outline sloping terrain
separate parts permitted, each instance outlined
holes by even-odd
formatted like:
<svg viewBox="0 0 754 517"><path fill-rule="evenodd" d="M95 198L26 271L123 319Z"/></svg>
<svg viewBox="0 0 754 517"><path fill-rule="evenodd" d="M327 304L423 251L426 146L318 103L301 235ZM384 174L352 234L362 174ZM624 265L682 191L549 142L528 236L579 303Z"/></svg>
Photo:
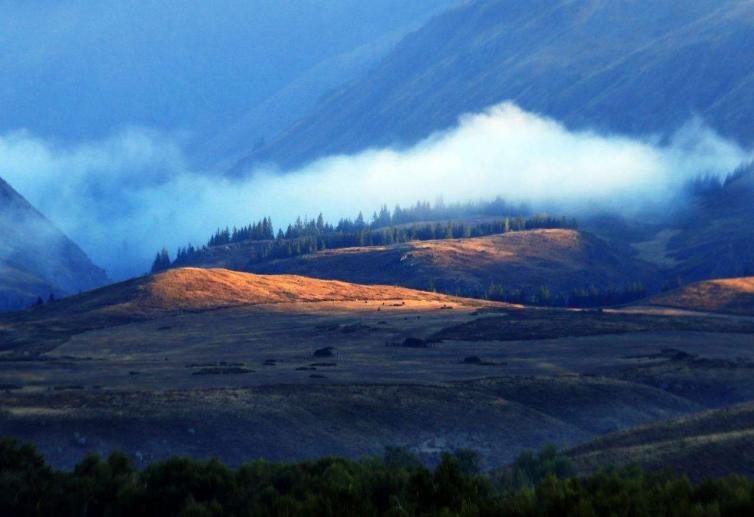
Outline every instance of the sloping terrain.
<svg viewBox="0 0 754 517"><path fill-rule="evenodd" d="M532 393L526 390L527 383L513 380L489 380L426 385L396 383L345 385L322 384L261 386L252 389L116 392L59 391L45 394L6 393L1 404L0 434L22 436L35 442L51 463L71 467L85 451L106 451L117 448L128 452L139 466L175 454L204 458L211 455L234 465L254 457L275 460L302 460L335 454L353 457L382 454L385 445L407 445L430 463L437 462L440 452L470 447L483 453L488 466L495 467L509 463L522 448L537 448L541 443L579 444L607 430L692 412L694 405L654 390L606 379L585 381L552 379L534 383ZM558 396L559 404L547 404L554 394Z"/></svg>
<svg viewBox="0 0 754 517"><path fill-rule="evenodd" d="M3 235L0 241L0 310L27 306L39 297L46 299L51 293L57 296L66 295L100 286L108 281L105 273L93 264L80 248L71 241L9 185L0 178L0 225L3 229Z"/></svg>
<svg viewBox="0 0 754 517"><path fill-rule="evenodd" d="M737 0L706 0L680 3L674 0L588 1L557 0L476 0L467 2L430 21L422 29L406 37L380 64L363 76L322 99L316 109L276 139L250 153L236 168L237 173L249 169L254 162L272 161L289 168L320 156L354 152L372 147L415 143L433 132L453 126L461 114L479 112L506 99L514 101L527 111L544 114L575 127L634 134L669 134L697 114L723 134L750 145L754 140L750 122L754 108L749 92L754 80L749 58L754 52L754 4Z"/></svg>
<svg viewBox="0 0 754 517"><path fill-rule="evenodd" d="M697 282L650 298L647 303L654 305L707 312L717 312L738 314L754 316L754 277L743 277L741 278L720 279Z"/></svg>
<svg viewBox="0 0 754 517"><path fill-rule="evenodd" d="M60 301L55 306L41 307L27 314L34 317L38 314L95 313L143 315L153 317L162 314L177 311L199 311L246 305L263 305L287 303L377 301L451 301L447 296L390 286L367 286L288 275L258 275L221 269L181 268L120 283Z"/></svg>
<svg viewBox="0 0 754 517"><path fill-rule="evenodd" d="M753 322L738 317L670 316L637 312L534 309L385 286L366 286L292 276L265 276L222 270L185 268L117 284L21 312L0 315L0 432L34 440L54 464L70 466L85 453L125 449L139 465L172 454L215 456L234 464L254 457L294 460L338 453L354 457L380 453L385 445L407 445L431 463L444 451L466 446L481 451L489 467L502 466L524 448L536 448L547 442L572 447L608 433L741 400L754 395ZM702 379L704 392L715 393L714 400L697 396Z"/></svg>
<svg viewBox="0 0 754 517"><path fill-rule="evenodd" d="M708 477L719 477L732 473L754 476L754 403L748 403L709 411L647 425L610 435L571 450L570 454L579 468L586 471L592 471L609 465L620 466L637 464L649 468L669 468L685 473L696 480Z"/></svg>
<svg viewBox="0 0 754 517"><path fill-rule="evenodd" d="M266 141L271 140L313 109L321 97L345 83L363 75L379 62L404 36L421 26L430 16L442 11L455 4L455 0L432 0L434 1L394 2L388 6L383 2L369 6L368 10L361 13L363 19L369 21L369 27L380 21L375 15L387 15L384 26L380 24L383 34L372 29L361 37L373 37L372 41L362 41L358 46L322 60L289 80L289 82L266 98L253 100L244 95L245 106L239 117L238 112L226 114L228 121L196 144L202 154L212 158L212 165L226 169L248 153L251 145L262 145ZM322 17L328 20L332 18L329 14ZM344 2L345 10L349 11L349 6ZM352 29L355 34L362 31Z"/></svg>
<svg viewBox="0 0 754 517"><path fill-rule="evenodd" d="M25 271L9 267L0 267L0 311L15 309L28 306L39 297L56 290L51 285L38 277Z"/></svg>
<svg viewBox="0 0 754 517"><path fill-rule="evenodd" d="M642 281L651 286L658 281L653 268L619 249L613 248L594 236L572 230L546 229L516 232L477 238L411 242L383 247L368 247L327 250L294 258L244 265L239 262L237 266L253 272L269 274L297 274L320 278L330 278L366 284L389 284L477 296L484 293L491 283L502 285L506 290L523 289L532 292L545 285L554 293L567 293L574 288L620 286L630 281Z"/></svg>
<svg viewBox="0 0 754 517"><path fill-rule="evenodd" d="M7 330L0 322L0 349L15 349L27 345L36 350L56 346L73 334L96 328L116 326L124 323L153 319L181 312L197 312L249 305L270 306L281 305L288 309L305 304L327 303L345 306L356 303L375 304L394 303L411 306L434 305L441 306L456 300L447 296L390 286L367 286L284 275L266 276L216 269L183 268L143 277L105 287L22 312L10 314L0 319L10 323L13 330ZM465 305L473 307L481 304L472 300L464 300Z"/></svg>

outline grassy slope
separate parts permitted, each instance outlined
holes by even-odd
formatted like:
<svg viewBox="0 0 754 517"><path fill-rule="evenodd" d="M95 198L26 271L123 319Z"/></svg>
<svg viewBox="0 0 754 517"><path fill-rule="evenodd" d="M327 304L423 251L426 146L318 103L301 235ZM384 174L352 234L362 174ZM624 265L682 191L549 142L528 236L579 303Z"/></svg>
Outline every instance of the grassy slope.
<svg viewBox="0 0 754 517"><path fill-rule="evenodd" d="M748 403L709 411L647 425L610 435L571 450L570 454L581 469L592 470L609 465L623 465L638 464L652 468L674 468L698 479L707 476L722 476L732 472L754 476L754 403Z"/></svg>
<svg viewBox="0 0 754 517"><path fill-rule="evenodd" d="M284 305L290 311L305 311L303 305L330 302L332 310L352 304L365 302L398 304L419 308L426 306L442 306L459 300L448 296L391 286L377 285L368 286L287 275L265 276L219 269L183 268L118 283L28 310L3 316L0 320L0 349L19 349L47 350L66 340L71 335L91 330L162 317L184 311L196 312L241 306L267 306ZM463 305L479 306L484 304L473 300L463 300Z"/></svg>
<svg viewBox="0 0 754 517"><path fill-rule="evenodd" d="M0 316L3 345L31 354L0 355L0 378L5 382L0 432L35 440L56 464L69 465L85 452L121 448L146 461L176 453L200 456L217 455L233 463L245 458L298 459L336 453L352 456L377 453L387 444L408 445L432 460L442 451L462 446L479 449L492 467L506 463L523 447L537 447L546 441L569 446L627 427L697 411L706 406L662 387L662 365L678 370L660 350L672 342L695 354L707 354L711 338L718 343L711 355L727 359L690 361L683 384L705 372L721 380L745 369L749 363L730 364L750 335L723 333L739 321L721 318L665 318L626 314L528 309L384 286L365 286L291 276L261 276L223 270L181 269L125 282L25 312ZM609 324L624 315L622 334L609 335ZM592 325L600 336L576 337L584 325ZM425 339L424 346L413 348L401 343L408 337ZM740 393L752 391L751 375L741 379ZM321 358L314 351L333 346L332 356ZM542 335L558 319L558 335ZM642 368L640 375L624 376L626 368ZM448 340L432 340L448 333ZM465 361L475 355L483 361Z"/></svg>
<svg viewBox="0 0 754 517"><path fill-rule="evenodd" d="M634 260L591 235L571 230L550 229L515 232L478 238L412 242L390 246L329 250L290 259L283 259L247 266L249 270L261 273L288 273L323 278L335 278L352 282L393 284L422 289L435 288L448 292L483 292L491 282L502 285L507 289L523 288L532 291L546 284L554 292L567 292L574 287L622 285L629 280L642 280L651 284L655 277L651 267L642 262Z"/></svg>
<svg viewBox="0 0 754 517"><path fill-rule="evenodd" d="M538 382L494 380L441 384L330 384L262 386L251 389L126 391L60 391L44 394L6 393L1 407L0 434L11 434L34 440L53 463L70 466L86 451L119 448L146 462L176 454L198 457L216 456L233 464L260 457L276 460L297 460L335 454L357 457L381 453L386 445L408 445L429 461L436 461L442 451L470 447L481 451L491 468L509 463L522 448L535 448L547 442L569 445L581 443L602 432L694 411L694 406L685 401L653 390L607 379L586 381L552 379ZM557 395L559 404L550 403Z"/></svg>
<svg viewBox="0 0 754 517"><path fill-rule="evenodd" d="M120 283L64 300L36 311L40 314L49 313L65 314L67 311L154 316L173 311L199 311L246 305L264 305L286 303L331 302L412 300L451 301L448 296L385 285L366 286L344 282L323 280L291 275L259 275L222 269L181 268Z"/></svg>
<svg viewBox="0 0 754 517"><path fill-rule="evenodd" d="M754 277L743 277L741 278L720 279L697 282L650 298L647 302L653 305L708 312L719 312L754 316Z"/></svg>

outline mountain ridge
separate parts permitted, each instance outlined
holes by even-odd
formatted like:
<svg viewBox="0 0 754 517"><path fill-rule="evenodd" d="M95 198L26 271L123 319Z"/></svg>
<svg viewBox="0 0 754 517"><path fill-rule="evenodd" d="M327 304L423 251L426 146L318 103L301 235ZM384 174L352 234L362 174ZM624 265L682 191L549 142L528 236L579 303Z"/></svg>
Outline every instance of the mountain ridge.
<svg viewBox="0 0 754 517"><path fill-rule="evenodd" d="M589 2L538 2L536 9L528 2L492 0L467 2L431 19L423 28L405 37L383 61L360 79L352 81L322 100L310 115L298 121L277 139L248 154L232 171L239 175L261 162L274 162L285 170L326 155L353 153L372 147L409 145L456 124L459 116L480 111L506 100L516 102L525 110L552 117L570 127L645 136L653 133L667 136L698 115L719 132L746 145L754 144L754 132L746 121L754 114L754 104L743 95L754 81L746 56L754 53L754 4L731 0L678 5L672 1L651 2L635 0L618 4L597 0Z"/></svg>

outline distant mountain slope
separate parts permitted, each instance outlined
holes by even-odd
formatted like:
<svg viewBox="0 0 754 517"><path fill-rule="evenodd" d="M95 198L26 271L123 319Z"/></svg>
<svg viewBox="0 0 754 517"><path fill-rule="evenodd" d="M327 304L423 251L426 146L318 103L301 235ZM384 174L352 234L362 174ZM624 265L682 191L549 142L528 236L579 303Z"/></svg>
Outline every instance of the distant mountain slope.
<svg viewBox="0 0 754 517"><path fill-rule="evenodd" d="M264 99L251 103L252 107L239 116L226 116L228 121L194 146L192 154L203 155L210 166L222 170L232 166L249 152L250 146L259 147L272 140L315 108L322 97L346 83L365 74L401 40L402 36L417 28L432 11L438 11L450 4L454 0L438 0L423 7L421 2L416 2L416 8L427 9L428 13L417 13L420 17L407 16L404 22L410 24L405 27L399 27L375 39L348 51L328 58L310 68Z"/></svg>
<svg viewBox="0 0 754 517"><path fill-rule="evenodd" d="M192 264L204 267L220 266L263 274L293 274L368 284L385 284L469 295L481 295L492 283L500 285L507 290L524 289L531 293L545 285L554 293L569 293L573 288L617 286L622 286L629 281L642 281L650 285L657 280L652 267L627 255L624 250L611 247L597 237L571 230L544 229L508 233L486 237L412 242L394 245L327 250L303 256L257 263L248 263L249 250L244 244L210 248Z"/></svg>
<svg viewBox="0 0 754 517"><path fill-rule="evenodd" d="M736 278L712 280L697 282L651 298L648 303L655 305L709 312L719 312L749 315L754 315L754 277Z"/></svg>
<svg viewBox="0 0 754 517"><path fill-rule="evenodd" d="M34 9L26 5L5 6L0 28L4 43L0 64L0 104L3 108L0 132L23 128L41 137L74 142L100 139L126 126L143 126L167 132L189 131L193 137L189 152L202 150L203 142L250 110L276 94L316 66L397 31L404 34L456 0L256 0L252 2L235 0L166 2L128 2L105 0L89 5L69 1L50 9ZM334 67L327 71L335 77L288 97L296 113L305 114L310 94L318 97L333 87L328 82L340 77L335 86L353 77L346 69ZM261 135L255 132L246 136L251 147L262 136L270 136L266 125L275 126L268 112L260 115L267 120L250 125L250 130L266 129Z"/></svg>
<svg viewBox="0 0 754 517"><path fill-rule="evenodd" d="M107 282L105 273L93 264L80 248L63 234L49 221L4 181L0 178L0 227L4 228L0 242L0 310L26 307L39 296L46 298L52 293L56 296L67 295L99 286Z"/></svg>
<svg viewBox="0 0 754 517"><path fill-rule="evenodd" d="M750 122L754 113L754 101L749 93L754 85L754 69L750 58L754 53L754 2L737 0L702 0L691 2L636 0L617 2L610 0L472 0L439 16L405 39L373 70L323 99L312 114L290 127L282 136L249 154L235 169L237 173L260 161L273 161L287 168L324 155L355 152L369 147L411 143L454 124L460 114L479 111L505 100L513 100L525 109L550 116L571 125L627 133L668 133L697 114L725 135L747 144L754 144L754 129Z"/></svg>
<svg viewBox="0 0 754 517"><path fill-rule="evenodd" d="M665 245L665 255L675 263L674 272L685 282L718 278L735 278L754 274L754 226L751 222L754 218L754 167L749 167L731 179L722 187L698 194L681 214L680 218Z"/></svg>

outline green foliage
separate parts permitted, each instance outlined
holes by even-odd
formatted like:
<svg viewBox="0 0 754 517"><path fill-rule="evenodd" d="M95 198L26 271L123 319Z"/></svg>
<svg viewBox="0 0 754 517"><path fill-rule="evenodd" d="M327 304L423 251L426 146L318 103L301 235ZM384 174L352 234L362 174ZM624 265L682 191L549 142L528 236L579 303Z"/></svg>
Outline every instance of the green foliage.
<svg viewBox="0 0 754 517"><path fill-rule="evenodd" d="M418 456L406 447L386 446L383 461L386 466L390 468L407 469L417 468L421 466L421 462Z"/></svg>
<svg viewBox="0 0 754 517"><path fill-rule="evenodd" d="M218 229L209 240L207 246L211 247L223 245L231 243L246 241L257 241L270 240L274 239L274 231L271 218L263 218L262 220L240 228L233 227L232 233L227 226L224 230ZM191 252L192 247L190 244L187 248L179 250L178 255Z"/></svg>
<svg viewBox="0 0 754 517"><path fill-rule="evenodd" d="M547 478L553 476L558 479L563 479L574 475L575 471L568 457L558 452L556 447L549 445L544 447L536 454L531 451L525 451L520 454L509 468L500 475L499 485L505 491L513 491L525 488L532 488Z"/></svg>
<svg viewBox="0 0 754 517"><path fill-rule="evenodd" d="M152 273L155 273L167 270L171 267L171 260L167 249L163 248L156 256L153 262L151 270Z"/></svg>
<svg viewBox="0 0 754 517"><path fill-rule="evenodd" d="M31 445L20 445L13 439L5 438L0 441L0 514L7 515L33 515L39 510L46 507L47 497L51 491L51 487L55 482L55 476L44 460Z"/></svg>
<svg viewBox="0 0 754 517"><path fill-rule="evenodd" d="M646 289L643 283L639 282L632 282L623 286L623 288L609 287L605 289L599 289L593 286L587 289L574 289L568 298L568 305L571 307L584 307L582 308L622 305L646 297L647 293Z"/></svg>
<svg viewBox="0 0 754 517"><path fill-rule="evenodd" d="M665 473L648 473L638 469L605 471L586 477L576 477L567 459L550 446L537 453L523 453L499 479L500 489L495 489L490 477L479 475L479 454L466 450L444 455L433 471L423 466L408 448L387 448L384 460L373 459L354 461L334 457L292 464L253 461L233 471L215 460L199 461L176 457L137 471L127 456L117 453L105 459L89 455L71 472L56 472L31 447L6 438L0 441L0 515L172 516L269 515L503 515L533 516L548 515L617 515L634 516L657 515L751 515L754 510L754 486L750 480L735 476L694 485L688 479Z"/></svg>
<svg viewBox="0 0 754 517"><path fill-rule="evenodd" d="M532 295L521 289L507 290L501 284L491 283L483 293L462 293L472 297L480 297L490 300L512 303L556 307L587 308L606 307L626 304L646 297L647 291L642 282L629 282L621 288L611 286L604 288L599 288L593 285L587 288L580 288L574 289L568 294L554 292L547 286L542 286Z"/></svg>

